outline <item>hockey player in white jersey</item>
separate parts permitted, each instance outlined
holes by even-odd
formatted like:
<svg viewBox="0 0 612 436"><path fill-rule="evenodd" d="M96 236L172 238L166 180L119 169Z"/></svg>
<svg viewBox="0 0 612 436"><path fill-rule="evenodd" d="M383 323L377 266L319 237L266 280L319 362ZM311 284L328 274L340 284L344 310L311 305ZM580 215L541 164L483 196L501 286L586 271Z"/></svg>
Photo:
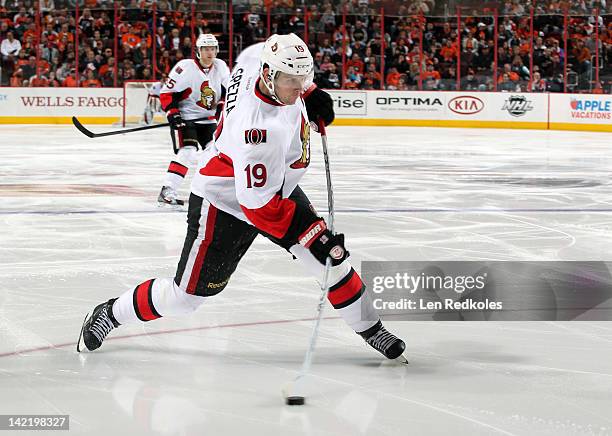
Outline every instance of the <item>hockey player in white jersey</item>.
<svg viewBox="0 0 612 436"><path fill-rule="evenodd" d="M373 307L371 298L358 274L350 265L342 234L333 234L327 229L325 221L319 217L298 184L310 164L310 129L307 111L301 95L309 86L307 78L312 77L313 59L303 41L296 34L272 35L266 42L262 52L260 65L239 61L229 80L225 108L212 144L205 151L200 161L200 168L193 181L189 205L187 233L175 277L150 279L127 291L118 298L99 304L83 324L82 341L88 350L97 349L111 330L122 324L152 320L165 316L190 313L226 287L233 272L257 235L261 234L288 251L321 283L325 272L326 259L331 258L329 301L346 323L370 345L389 359L395 359L404 352L404 342L386 330Z"/></svg>
<svg viewBox="0 0 612 436"><path fill-rule="evenodd" d="M218 51L218 41L213 34L200 34L196 42L196 59L185 59L178 62L170 72L160 94L161 103L173 131L172 136L176 157L170 163L157 201L162 204L180 205L184 202L177 198L177 192L187 173L189 166L196 165L198 145L203 150L211 140L216 126L216 121L222 110L224 101L229 70L224 61L216 58ZM189 120L206 118L195 123ZM178 138L173 135L176 131Z"/></svg>

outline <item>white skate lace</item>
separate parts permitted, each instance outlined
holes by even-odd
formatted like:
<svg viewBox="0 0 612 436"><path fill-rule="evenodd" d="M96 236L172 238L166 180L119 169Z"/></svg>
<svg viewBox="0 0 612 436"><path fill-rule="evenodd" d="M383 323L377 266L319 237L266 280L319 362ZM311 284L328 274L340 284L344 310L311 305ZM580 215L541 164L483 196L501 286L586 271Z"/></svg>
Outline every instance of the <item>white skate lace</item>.
<svg viewBox="0 0 612 436"><path fill-rule="evenodd" d="M368 339L366 342L376 349L384 353L388 347L392 345L397 339L397 337L390 333L383 327L377 332Z"/></svg>
<svg viewBox="0 0 612 436"><path fill-rule="evenodd" d="M107 313L107 308L105 307L101 312L94 322L89 331L98 339L101 343L108 334L114 327L114 326Z"/></svg>

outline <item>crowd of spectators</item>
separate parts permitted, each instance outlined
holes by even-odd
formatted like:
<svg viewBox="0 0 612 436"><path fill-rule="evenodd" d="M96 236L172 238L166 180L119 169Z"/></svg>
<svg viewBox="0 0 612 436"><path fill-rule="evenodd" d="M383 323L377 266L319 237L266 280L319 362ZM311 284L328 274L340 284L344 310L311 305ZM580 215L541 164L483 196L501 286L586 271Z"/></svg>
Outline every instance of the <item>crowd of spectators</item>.
<svg viewBox="0 0 612 436"><path fill-rule="evenodd" d="M187 0L171 3L166 0L156 1L156 20L153 24L152 4L131 0L117 6L118 16L115 24L115 2L101 0L84 0L77 18L74 2L63 0L40 0L40 10L35 2L19 0L9 5L8 1L0 0L0 42L1 63L0 86L71 86L98 87L121 86L126 80L151 80L155 77L159 78L168 73L174 64L183 58L192 56L192 35L210 31L204 12L195 8ZM11 11L10 6L17 9Z"/></svg>
<svg viewBox="0 0 612 436"><path fill-rule="evenodd" d="M315 80L325 88L412 90L450 90L562 92L566 83L569 91L612 92L612 8L602 0L536 0L533 23L530 18L531 1L511 0L472 5L462 0L460 10L450 2L419 0L400 2L385 0L325 0L305 7L293 0L234 0L234 57L243 47L266 39L268 32L308 34L308 42L315 60ZM221 59L228 56L227 15L222 6L193 4L186 0L157 0L155 18L150 0L124 0L120 3L104 0L84 0L77 17L73 0L0 0L0 86L81 86L85 87L120 86L127 80L147 80L163 77L177 61L192 56L192 36L204 32L216 33L221 42ZM569 12L566 54L564 37L564 12ZM595 81L595 56L597 52L600 82ZM493 9L498 13L497 32L494 26ZM460 27L454 14L461 11ZM380 13L381 7L386 11L383 24Z"/></svg>

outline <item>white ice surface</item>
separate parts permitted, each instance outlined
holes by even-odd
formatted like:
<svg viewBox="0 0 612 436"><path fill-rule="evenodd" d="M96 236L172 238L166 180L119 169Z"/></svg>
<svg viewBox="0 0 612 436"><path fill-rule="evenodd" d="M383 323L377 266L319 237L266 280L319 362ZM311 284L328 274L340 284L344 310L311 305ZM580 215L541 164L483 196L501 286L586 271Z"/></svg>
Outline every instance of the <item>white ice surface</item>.
<svg viewBox="0 0 612 436"><path fill-rule="evenodd" d="M280 388L297 374L308 342L319 290L286 253L260 238L243 260L227 289L192 315L119 328L96 353L77 355L74 346L84 315L100 302L118 295L148 278L173 276L185 231L185 213L157 208L156 199L171 153L165 130L90 140L70 126L0 126L0 414L70 414L71 434L120 435L447 435L451 434L590 435L612 434L612 322L509 322L505 323L389 322L388 327L406 340L411 365L402 367L386 363L327 309L318 346L306 407L290 407L283 405ZM609 260L612 243L611 134L599 133L413 128L331 127L329 135L337 211L337 229L345 233L355 267L365 260ZM313 135L311 170L301 185L321 212L326 209L325 182L318 136Z"/></svg>

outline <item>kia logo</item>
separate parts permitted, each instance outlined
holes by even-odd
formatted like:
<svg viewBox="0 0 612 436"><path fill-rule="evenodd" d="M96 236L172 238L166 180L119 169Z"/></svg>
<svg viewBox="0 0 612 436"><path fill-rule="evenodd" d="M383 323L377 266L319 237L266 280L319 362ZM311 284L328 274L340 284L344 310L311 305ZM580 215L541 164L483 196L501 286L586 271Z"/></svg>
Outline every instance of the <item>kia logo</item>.
<svg viewBox="0 0 612 436"><path fill-rule="evenodd" d="M451 111L458 114L465 115L470 115L475 114L481 111L484 107L483 101L478 98L471 96L459 96L452 99L448 102L448 106Z"/></svg>

